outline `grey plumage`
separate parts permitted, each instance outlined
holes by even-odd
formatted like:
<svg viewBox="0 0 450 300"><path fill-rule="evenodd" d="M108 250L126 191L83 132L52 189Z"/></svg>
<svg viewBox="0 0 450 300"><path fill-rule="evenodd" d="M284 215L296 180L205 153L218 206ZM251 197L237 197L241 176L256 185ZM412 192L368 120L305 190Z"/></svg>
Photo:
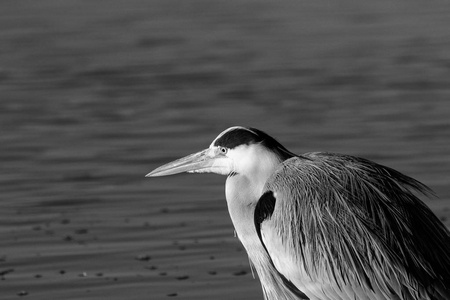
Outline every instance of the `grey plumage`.
<svg viewBox="0 0 450 300"><path fill-rule="evenodd" d="M284 161L266 183L266 190L274 192L276 196L276 203L272 215L261 226L262 230L273 230L280 236L281 242L311 281L326 282L335 289L342 289L356 285L364 290L369 295L374 289L382 292L384 298L377 295L368 299L450 299L449 291L444 290L450 286L450 233L425 204L423 204L411 190L427 194L431 192L428 188L419 182L394 170L363 159L350 156L326 153L310 153L299 157L295 157Z"/></svg>

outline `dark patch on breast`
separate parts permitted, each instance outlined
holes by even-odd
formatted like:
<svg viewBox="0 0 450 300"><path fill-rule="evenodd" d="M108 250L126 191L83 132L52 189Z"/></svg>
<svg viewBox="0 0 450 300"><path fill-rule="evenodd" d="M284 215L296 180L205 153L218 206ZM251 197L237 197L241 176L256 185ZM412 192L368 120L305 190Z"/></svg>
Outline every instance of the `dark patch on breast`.
<svg viewBox="0 0 450 300"><path fill-rule="evenodd" d="M260 198L255 208L254 217L254 221L257 233L261 243L269 256L270 262L274 267L276 269L271 258L269 253L262 239L261 232L261 225L266 219L270 219L273 214L275 207L276 203L276 199L272 191L266 191ZM308 300L309 298L301 291L289 280L282 274L277 270L278 275L280 276L285 286L289 290L300 299L304 299Z"/></svg>
<svg viewBox="0 0 450 300"><path fill-rule="evenodd" d="M272 191L266 191L260 198L257 204L256 205L254 215L254 221L257 233L262 243L261 232L261 225L263 221L271 217L275 208L276 200Z"/></svg>

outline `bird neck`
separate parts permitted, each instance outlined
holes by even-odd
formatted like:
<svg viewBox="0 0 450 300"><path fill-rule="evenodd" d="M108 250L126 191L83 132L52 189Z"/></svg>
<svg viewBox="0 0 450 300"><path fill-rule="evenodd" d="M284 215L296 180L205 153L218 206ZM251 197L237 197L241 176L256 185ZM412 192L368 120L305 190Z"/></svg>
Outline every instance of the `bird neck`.
<svg viewBox="0 0 450 300"><path fill-rule="evenodd" d="M274 153L261 148L256 148L251 150L250 155L244 158L237 164L238 168L234 169L226 181L226 198L229 207L235 207L241 209L250 207L254 207L264 191L265 185L270 176L275 172L275 170L283 160Z"/></svg>
<svg viewBox="0 0 450 300"><path fill-rule="evenodd" d="M228 177L226 183L226 196L229 213L238 236L251 258L251 253L263 250L261 247L254 223L254 212L256 204L264 191L267 180L273 174L275 170L282 161L276 154L269 151L265 151L252 157L257 157L257 161L251 164L252 168L245 168L246 172L239 172L239 170L233 175Z"/></svg>
<svg viewBox="0 0 450 300"><path fill-rule="evenodd" d="M265 184L269 178L282 161L277 155L268 158L270 163L262 161L255 169L256 173L250 174L237 173L227 178L226 187L226 194L228 209L237 235L244 247L259 277L264 291L265 299L298 299L285 285L282 278L278 276L278 272L273 265L267 252L259 238L254 221L254 217L255 207L261 196L265 190Z"/></svg>

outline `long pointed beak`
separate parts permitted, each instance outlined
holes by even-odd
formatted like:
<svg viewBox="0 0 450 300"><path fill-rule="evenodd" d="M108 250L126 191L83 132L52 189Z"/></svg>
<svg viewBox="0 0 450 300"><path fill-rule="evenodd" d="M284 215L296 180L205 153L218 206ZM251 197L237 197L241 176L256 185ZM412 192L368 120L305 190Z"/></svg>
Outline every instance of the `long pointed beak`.
<svg viewBox="0 0 450 300"><path fill-rule="evenodd" d="M146 177L151 177L164 176L176 174L184 172L206 172L210 168L211 168L214 162L214 157L208 156L210 149L206 149L201 151L187 156L161 166L146 175Z"/></svg>

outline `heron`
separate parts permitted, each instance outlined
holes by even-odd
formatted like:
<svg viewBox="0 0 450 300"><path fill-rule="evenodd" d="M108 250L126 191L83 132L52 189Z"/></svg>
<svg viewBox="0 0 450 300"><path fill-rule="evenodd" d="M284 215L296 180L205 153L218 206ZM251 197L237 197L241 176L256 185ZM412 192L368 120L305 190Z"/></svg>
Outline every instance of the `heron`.
<svg viewBox="0 0 450 300"><path fill-rule="evenodd" d="M214 173L227 176L225 190L228 209L236 234L245 249L261 283L264 299L269 300L300 299L323 300L412 300L420 299L437 300L450 299L450 232L434 213L419 199L419 195L430 196L434 193L422 183L393 169L363 158L342 154L323 152L315 152L296 155L280 144L277 140L260 130L250 127L234 126L220 133L206 149L166 164L149 173L148 177L169 175L183 172L196 173Z"/></svg>

